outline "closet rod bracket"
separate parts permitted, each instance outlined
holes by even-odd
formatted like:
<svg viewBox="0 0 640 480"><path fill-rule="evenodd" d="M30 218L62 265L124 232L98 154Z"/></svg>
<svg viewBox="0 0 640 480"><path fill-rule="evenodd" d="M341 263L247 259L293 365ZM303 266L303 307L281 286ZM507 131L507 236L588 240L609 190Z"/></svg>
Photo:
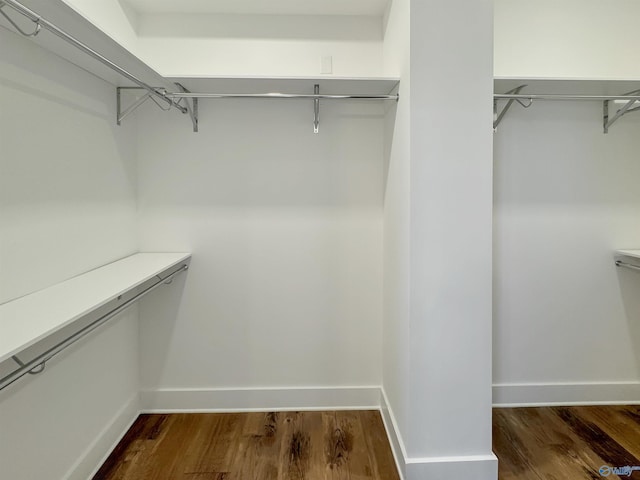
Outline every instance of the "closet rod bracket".
<svg viewBox="0 0 640 480"><path fill-rule="evenodd" d="M626 114L635 111L640 110L640 102L637 100L630 100L623 105L620 109L618 109L614 115L610 117L609 113L610 109L610 100L603 100L603 133L607 134L611 126L619 119ZM624 96L635 96L640 94L640 90L635 90L624 94Z"/></svg>
<svg viewBox="0 0 640 480"><path fill-rule="evenodd" d="M514 101L516 101L525 108L527 108L532 105L533 100L529 98L529 102L525 104L524 102L519 99L509 99L507 103L503 109L498 113L498 100L494 98L493 104L494 116L493 129L495 133L499 124L500 124L506 114L511 107ZM527 86L525 83L505 93L504 95L519 94L521 90Z"/></svg>
<svg viewBox="0 0 640 480"><path fill-rule="evenodd" d="M314 101L314 120L313 124L314 130L314 134L318 134L319 132L319 106L320 102L319 98L315 98ZM319 88L319 84L315 84L314 87L314 95L319 95L320 91Z"/></svg>
<svg viewBox="0 0 640 480"><path fill-rule="evenodd" d="M43 372L46 366L46 360L41 363L40 364L35 366L30 370L29 370L25 373L27 373L31 375L35 375L39 374ZM20 368L24 368L25 367L25 363L20 360L16 355L14 355L11 357L14 361Z"/></svg>
<svg viewBox="0 0 640 480"><path fill-rule="evenodd" d="M117 87L117 117L116 122L119 127L122 121L126 117L134 111L144 103L151 97L151 93L147 92L124 110L122 108L122 90L144 90L137 87Z"/></svg>
<svg viewBox="0 0 640 480"><path fill-rule="evenodd" d="M171 106L166 108L154 98L153 93L141 87L117 87L116 91L117 113L116 123L119 126L126 117L132 113L148 100L152 100L161 110L166 111L170 110ZM186 99L187 106L183 107L181 103L186 100L181 99L174 104L179 106L182 113L188 113L192 119L194 126L194 132L198 132L197 125L197 99L192 99L193 109ZM123 91L145 91L144 95L138 98L130 105L123 109ZM153 87L153 89L163 95L167 94L166 89L159 87Z"/></svg>
<svg viewBox="0 0 640 480"><path fill-rule="evenodd" d="M193 128L193 132L196 133L199 131L198 112L198 97L193 97L191 98L184 98L186 105L187 111L192 121ZM192 93L187 89L181 84L176 82L175 85L180 89L182 93Z"/></svg>
<svg viewBox="0 0 640 480"><path fill-rule="evenodd" d="M631 270L640 271L640 266L639 266L632 264L619 260L615 260L615 265L618 267L626 268Z"/></svg>
<svg viewBox="0 0 640 480"><path fill-rule="evenodd" d="M9 15L1 9L6 6L5 2L0 0L0 14L21 34L26 37L33 37L37 36L40 32L42 28L39 18L32 20L36 26L34 32L27 32L20 27Z"/></svg>

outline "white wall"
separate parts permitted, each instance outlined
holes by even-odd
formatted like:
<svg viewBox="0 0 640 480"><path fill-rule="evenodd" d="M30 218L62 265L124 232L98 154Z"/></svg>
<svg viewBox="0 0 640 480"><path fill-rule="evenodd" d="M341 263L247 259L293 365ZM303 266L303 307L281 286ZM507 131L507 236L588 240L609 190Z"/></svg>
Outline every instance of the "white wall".
<svg viewBox="0 0 640 480"><path fill-rule="evenodd" d="M634 60L640 40L640 31L637 27L637 19L640 15L640 3L634 0L538 0L534 3L527 0L495 0L495 72L496 77L624 79L635 80L640 77L640 66Z"/></svg>
<svg viewBox="0 0 640 480"><path fill-rule="evenodd" d="M382 69L382 18L374 15L331 15L329 11L324 15L243 14L137 13L126 2L114 0L62 0L162 75L167 77L214 76L318 76L322 74L322 57L332 56L332 70L328 75L357 77L380 76Z"/></svg>
<svg viewBox="0 0 640 480"><path fill-rule="evenodd" d="M312 101L275 102L267 100L213 100L200 103L200 133L192 134L188 117L162 114L148 104L139 113L139 243L142 250L174 250L194 253L179 312L166 312L163 302L142 302L142 385L145 390L165 389L184 393L187 402L192 388L202 392L214 389L254 389L282 387L342 387L380 385L381 379L383 105L352 102L322 102L320 134L312 134Z"/></svg>
<svg viewBox="0 0 640 480"><path fill-rule="evenodd" d="M0 301L5 301L51 285L135 251L135 181L133 163L135 130L114 127L114 95L113 88L12 33L0 28L0 75L0 220ZM3 477L14 479L59 478L70 472L73 478L85 478L131 419L136 406L137 382L137 314L133 310L113 321L110 327L51 361L42 375L24 378L0 393L0 463Z"/></svg>
<svg viewBox="0 0 640 480"><path fill-rule="evenodd" d="M640 118L629 114L617 122L606 136L602 132L601 117L602 105L597 102L540 102L525 111L516 106L508 113L495 136L495 278L494 383L498 384L495 401L501 403L620 401L638 400L640 373L640 307L635 300L640 284L640 277L634 272L616 269L613 263L613 251L620 248L636 248L640 243L640 191L636 181L640 174L638 131Z"/></svg>
<svg viewBox="0 0 640 480"><path fill-rule="evenodd" d="M2 51L2 115L0 119L2 147L0 190L4 228L1 247L2 275L0 279L0 302L21 296L127 255L135 250L135 237L132 232L135 224L135 171L132 148L135 132L130 129L117 129L114 123L114 93L112 88L40 49L20 41L20 37L2 29L3 41L12 46Z"/></svg>
<svg viewBox="0 0 640 480"><path fill-rule="evenodd" d="M325 56L331 56L333 65L332 76L377 76L381 74L381 18L372 16L343 16L233 15L148 14L140 16L138 54L165 76L321 76L321 59Z"/></svg>

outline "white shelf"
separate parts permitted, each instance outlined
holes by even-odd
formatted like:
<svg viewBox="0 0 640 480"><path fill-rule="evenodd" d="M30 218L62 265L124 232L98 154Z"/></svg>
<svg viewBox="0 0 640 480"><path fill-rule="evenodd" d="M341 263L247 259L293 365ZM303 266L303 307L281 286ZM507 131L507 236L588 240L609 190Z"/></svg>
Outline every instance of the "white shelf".
<svg viewBox="0 0 640 480"><path fill-rule="evenodd" d="M624 256L636 258L640 258L640 250L618 250L614 253L616 253L616 255Z"/></svg>
<svg viewBox="0 0 640 480"><path fill-rule="evenodd" d="M385 95L393 93L401 80L396 77L337 77L327 76L303 77L223 76L225 77L169 77L170 81L180 83L192 92L201 93L205 92L222 93L265 93L274 92L290 94L300 93L305 94L312 94L314 85L319 84L321 94L346 94Z"/></svg>
<svg viewBox="0 0 640 480"><path fill-rule="evenodd" d="M75 277L53 286L0 305L0 363L59 331L111 302L115 305L124 300L124 296L144 283L177 267L187 263L191 255L187 253L138 253Z"/></svg>
<svg viewBox="0 0 640 480"><path fill-rule="evenodd" d="M565 94L588 95L620 95L640 88L640 81L602 79L548 78L494 77L494 93L504 93L523 84L527 86L519 93L526 94Z"/></svg>
<svg viewBox="0 0 640 480"><path fill-rule="evenodd" d="M390 0L324 0L320 2L293 0L275 0L265 1L245 0L212 0L208 1L196 0L182 0L178 2L174 0L120 0L128 4L140 14L183 14L187 13L198 14L268 15L358 15L382 17Z"/></svg>

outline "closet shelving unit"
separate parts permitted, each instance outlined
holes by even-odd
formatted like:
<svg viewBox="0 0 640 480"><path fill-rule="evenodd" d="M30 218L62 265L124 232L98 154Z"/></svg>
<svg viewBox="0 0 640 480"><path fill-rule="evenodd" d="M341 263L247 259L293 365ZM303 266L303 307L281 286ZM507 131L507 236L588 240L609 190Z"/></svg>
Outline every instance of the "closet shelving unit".
<svg viewBox="0 0 640 480"><path fill-rule="evenodd" d="M511 106L516 103L527 109L538 100L545 101L579 101L602 102L603 110L603 131L607 134L609 128L624 115L640 110L640 81L620 80L558 79L495 78L494 84L494 129L496 129ZM640 271L640 250L616 250L614 254L614 262L617 267Z"/></svg>
<svg viewBox="0 0 640 480"><path fill-rule="evenodd" d="M611 126L623 116L640 109L640 82L624 80L552 79L498 78L494 81L494 129L496 129L515 102L524 108L528 108L538 101L579 101L602 102L602 118L603 132L606 134Z"/></svg>
<svg viewBox="0 0 640 480"><path fill-rule="evenodd" d="M39 291L24 296L0 305L0 365L10 363L13 367L0 377L0 391L28 373L35 374L42 372L47 361L65 349L105 323L155 289L172 282L173 278L188 269L191 255L187 253L138 253L77 276Z"/></svg>
<svg viewBox="0 0 640 480"><path fill-rule="evenodd" d="M61 1L55 0L38 5L37 12L17 0L0 0L0 24L31 38L42 46L82 68L117 86L117 125L149 99L155 100L158 105L168 110L175 109L191 117L194 132L198 132L198 100L204 99L243 98L302 99L313 101L313 122L314 132L319 133L319 103L325 100L380 101L398 101L399 79L386 77L243 77L229 76L213 78L164 78L126 49ZM140 93L134 96L125 107L124 92ZM42 31L53 33L44 40ZM12 15L23 18L14 19Z"/></svg>

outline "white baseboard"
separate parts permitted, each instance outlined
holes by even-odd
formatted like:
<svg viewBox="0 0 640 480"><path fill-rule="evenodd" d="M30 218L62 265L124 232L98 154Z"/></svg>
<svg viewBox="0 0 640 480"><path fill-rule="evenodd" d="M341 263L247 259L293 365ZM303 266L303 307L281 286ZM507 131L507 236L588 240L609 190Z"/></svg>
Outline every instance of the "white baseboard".
<svg viewBox="0 0 640 480"><path fill-rule="evenodd" d="M137 393L132 396L105 427L91 444L87 448L65 476L64 480L84 480L92 478L135 421L139 414L139 397Z"/></svg>
<svg viewBox="0 0 640 480"><path fill-rule="evenodd" d="M493 405L497 407L505 407L546 406L561 405L565 406L578 405L619 404L640 404L640 382L616 382L614 383L586 383L580 384L576 383L558 384L497 384L493 386Z"/></svg>
<svg viewBox="0 0 640 480"><path fill-rule="evenodd" d="M409 459L406 468L406 480L425 480L432 479L436 480L443 479L455 478L479 480L496 480L498 477L498 459L492 454L487 455L467 456L417 458Z"/></svg>
<svg viewBox="0 0 640 480"><path fill-rule="evenodd" d="M406 479L406 451L395 417L391 408L384 388L380 388L380 408L383 421L390 444L397 468L400 474L401 480Z"/></svg>
<svg viewBox="0 0 640 480"><path fill-rule="evenodd" d="M371 409L380 409L380 388L376 386L359 387L284 388L238 389L166 389L141 391L141 410L146 413L195 412L218 412L310 410Z"/></svg>
<svg viewBox="0 0 640 480"><path fill-rule="evenodd" d="M383 420L398 469L402 480L417 480L455 478L482 480L496 480L498 476L498 466L497 459L493 453L487 455L419 458L407 456L406 449L395 418L384 389L382 387L380 401Z"/></svg>

